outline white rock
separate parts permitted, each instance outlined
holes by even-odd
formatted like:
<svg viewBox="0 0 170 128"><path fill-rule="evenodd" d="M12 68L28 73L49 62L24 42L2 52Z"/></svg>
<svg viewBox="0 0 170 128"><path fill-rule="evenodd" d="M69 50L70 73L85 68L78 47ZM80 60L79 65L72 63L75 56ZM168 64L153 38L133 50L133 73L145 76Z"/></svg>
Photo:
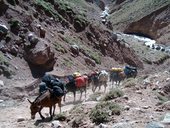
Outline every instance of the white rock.
<svg viewBox="0 0 170 128"><path fill-rule="evenodd" d="M126 105L125 107L124 105L124 110L130 110L130 106Z"/></svg>
<svg viewBox="0 0 170 128"><path fill-rule="evenodd" d="M162 122L161 120L162 123L170 124L170 113L166 113L164 118Z"/></svg>
<svg viewBox="0 0 170 128"><path fill-rule="evenodd" d="M142 91L141 90L137 90L136 93L138 94L142 94Z"/></svg>
<svg viewBox="0 0 170 128"><path fill-rule="evenodd" d="M18 117L17 120L17 122L20 122L25 121L25 118L23 117Z"/></svg>
<svg viewBox="0 0 170 128"><path fill-rule="evenodd" d="M99 128L108 128L108 125L100 123Z"/></svg>
<svg viewBox="0 0 170 128"><path fill-rule="evenodd" d="M54 120L56 121L52 121L51 126L51 128L61 128L62 127L62 123L61 125L60 121Z"/></svg>
<svg viewBox="0 0 170 128"><path fill-rule="evenodd" d="M150 106L144 106L141 108L146 109L150 108Z"/></svg>
<svg viewBox="0 0 170 128"><path fill-rule="evenodd" d="M6 34L8 31L8 29L6 25L4 25L0 24L0 30L4 33Z"/></svg>
<svg viewBox="0 0 170 128"><path fill-rule="evenodd" d="M4 86L4 82L1 80L0 81L0 86L3 87Z"/></svg>

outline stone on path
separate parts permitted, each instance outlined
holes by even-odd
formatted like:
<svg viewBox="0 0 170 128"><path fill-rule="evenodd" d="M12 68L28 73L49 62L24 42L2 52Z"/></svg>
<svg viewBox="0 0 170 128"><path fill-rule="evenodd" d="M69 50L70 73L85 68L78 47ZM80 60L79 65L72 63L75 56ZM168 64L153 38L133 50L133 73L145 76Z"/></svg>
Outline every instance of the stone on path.
<svg viewBox="0 0 170 128"><path fill-rule="evenodd" d="M165 128L164 125L158 122L149 122L151 123L147 124L145 128Z"/></svg>

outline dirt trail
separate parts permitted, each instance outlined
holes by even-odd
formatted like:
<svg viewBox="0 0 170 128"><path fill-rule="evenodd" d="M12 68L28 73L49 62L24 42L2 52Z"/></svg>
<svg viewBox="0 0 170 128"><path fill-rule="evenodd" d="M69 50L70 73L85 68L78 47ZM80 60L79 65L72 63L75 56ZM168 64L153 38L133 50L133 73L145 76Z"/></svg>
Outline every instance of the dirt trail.
<svg viewBox="0 0 170 128"><path fill-rule="evenodd" d="M114 120L116 121L114 122L132 122L133 126L136 128L144 128L147 123L153 121L159 121L159 119L165 115L165 112L158 112L154 110L158 107L155 106L158 101L158 100L155 95L152 91L151 88L144 89L140 89L139 92L135 90L133 89L135 88L124 88L122 87L125 94L128 98L128 100L122 100L122 98L118 99L114 102L117 102L123 106L123 107L128 106L130 107L130 110L124 110L120 116L116 116ZM36 119L31 121L30 116L30 111L29 107L30 105L26 98L24 101L17 103L13 105L9 105L8 107L3 107L3 103L0 104L1 106L0 113L0 128L32 128L36 126L37 124L37 120L40 120L39 114L36 115ZM72 93L68 93L66 97L66 102L62 107L62 111L68 111L73 108L74 104L72 103L73 99L73 95ZM42 112L44 116L45 115L48 116L49 109L45 108L44 108ZM91 88L89 88L87 92L87 100L89 97L92 93ZM48 126L46 127L50 127L51 123L50 122L46 122L44 123ZM82 102L86 102L85 99L84 94L83 92L82 101ZM24 119L24 121L19 122L17 121L20 117ZM59 110L57 106L55 114L59 113ZM76 97L77 101L79 98L80 94L78 93ZM107 87L107 92L109 91L110 87ZM32 101L36 97L31 97ZM103 92L103 86L101 92Z"/></svg>

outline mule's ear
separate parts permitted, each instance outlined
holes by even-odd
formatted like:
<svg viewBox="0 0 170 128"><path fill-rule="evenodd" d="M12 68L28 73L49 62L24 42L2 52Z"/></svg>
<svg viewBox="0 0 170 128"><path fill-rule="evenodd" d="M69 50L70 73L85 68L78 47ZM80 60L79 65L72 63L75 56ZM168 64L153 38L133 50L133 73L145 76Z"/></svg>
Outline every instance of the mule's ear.
<svg viewBox="0 0 170 128"><path fill-rule="evenodd" d="M28 99L27 99L30 103L31 104L33 103Z"/></svg>

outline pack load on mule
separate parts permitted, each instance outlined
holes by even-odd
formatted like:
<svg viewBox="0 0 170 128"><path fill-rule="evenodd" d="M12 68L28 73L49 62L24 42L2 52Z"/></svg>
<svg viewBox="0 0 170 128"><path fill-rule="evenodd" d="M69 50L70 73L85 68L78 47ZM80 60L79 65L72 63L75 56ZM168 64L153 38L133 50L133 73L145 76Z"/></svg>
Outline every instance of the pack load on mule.
<svg viewBox="0 0 170 128"><path fill-rule="evenodd" d="M118 79L119 76L118 76L120 72L123 72L123 68L116 68L112 67L111 70L110 77L113 78Z"/></svg>
<svg viewBox="0 0 170 128"><path fill-rule="evenodd" d="M74 98L74 102L76 98L75 99L76 95L76 91L80 91L80 99L81 101L82 93L85 92L85 98L86 96L86 88L88 85L88 76L86 75L82 75L78 72L76 72L71 75L65 76L65 78L66 80L64 81L67 81L65 86L66 88L66 93L70 92L73 92ZM66 94L64 96L64 102L65 100Z"/></svg>
<svg viewBox="0 0 170 128"><path fill-rule="evenodd" d="M114 68L112 67L111 71L116 72L122 72L124 70L121 68Z"/></svg>
<svg viewBox="0 0 170 128"><path fill-rule="evenodd" d="M126 65L124 69L124 73L125 73L127 77L136 77L137 75L137 68L132 66Z"/></svg>
<svg viewBox="0 0 170 128"><path fill-rule="evenodd" d="M62 81L57 78L56 78L49 74L45 74L42 78L42 81L39 85L39 93L41 94L46 91L49 90L52 92L52 96L57 97L63 96L64 95L66 90L65 89L65 85Z"/></svg>
<svg viewBox="0 0 170 128"><path fill-rule="evenodd" d="M80 75L82 74L78 71L76 72L74 72L73 75L75 78L78 77L82 76Z"/></svg>

